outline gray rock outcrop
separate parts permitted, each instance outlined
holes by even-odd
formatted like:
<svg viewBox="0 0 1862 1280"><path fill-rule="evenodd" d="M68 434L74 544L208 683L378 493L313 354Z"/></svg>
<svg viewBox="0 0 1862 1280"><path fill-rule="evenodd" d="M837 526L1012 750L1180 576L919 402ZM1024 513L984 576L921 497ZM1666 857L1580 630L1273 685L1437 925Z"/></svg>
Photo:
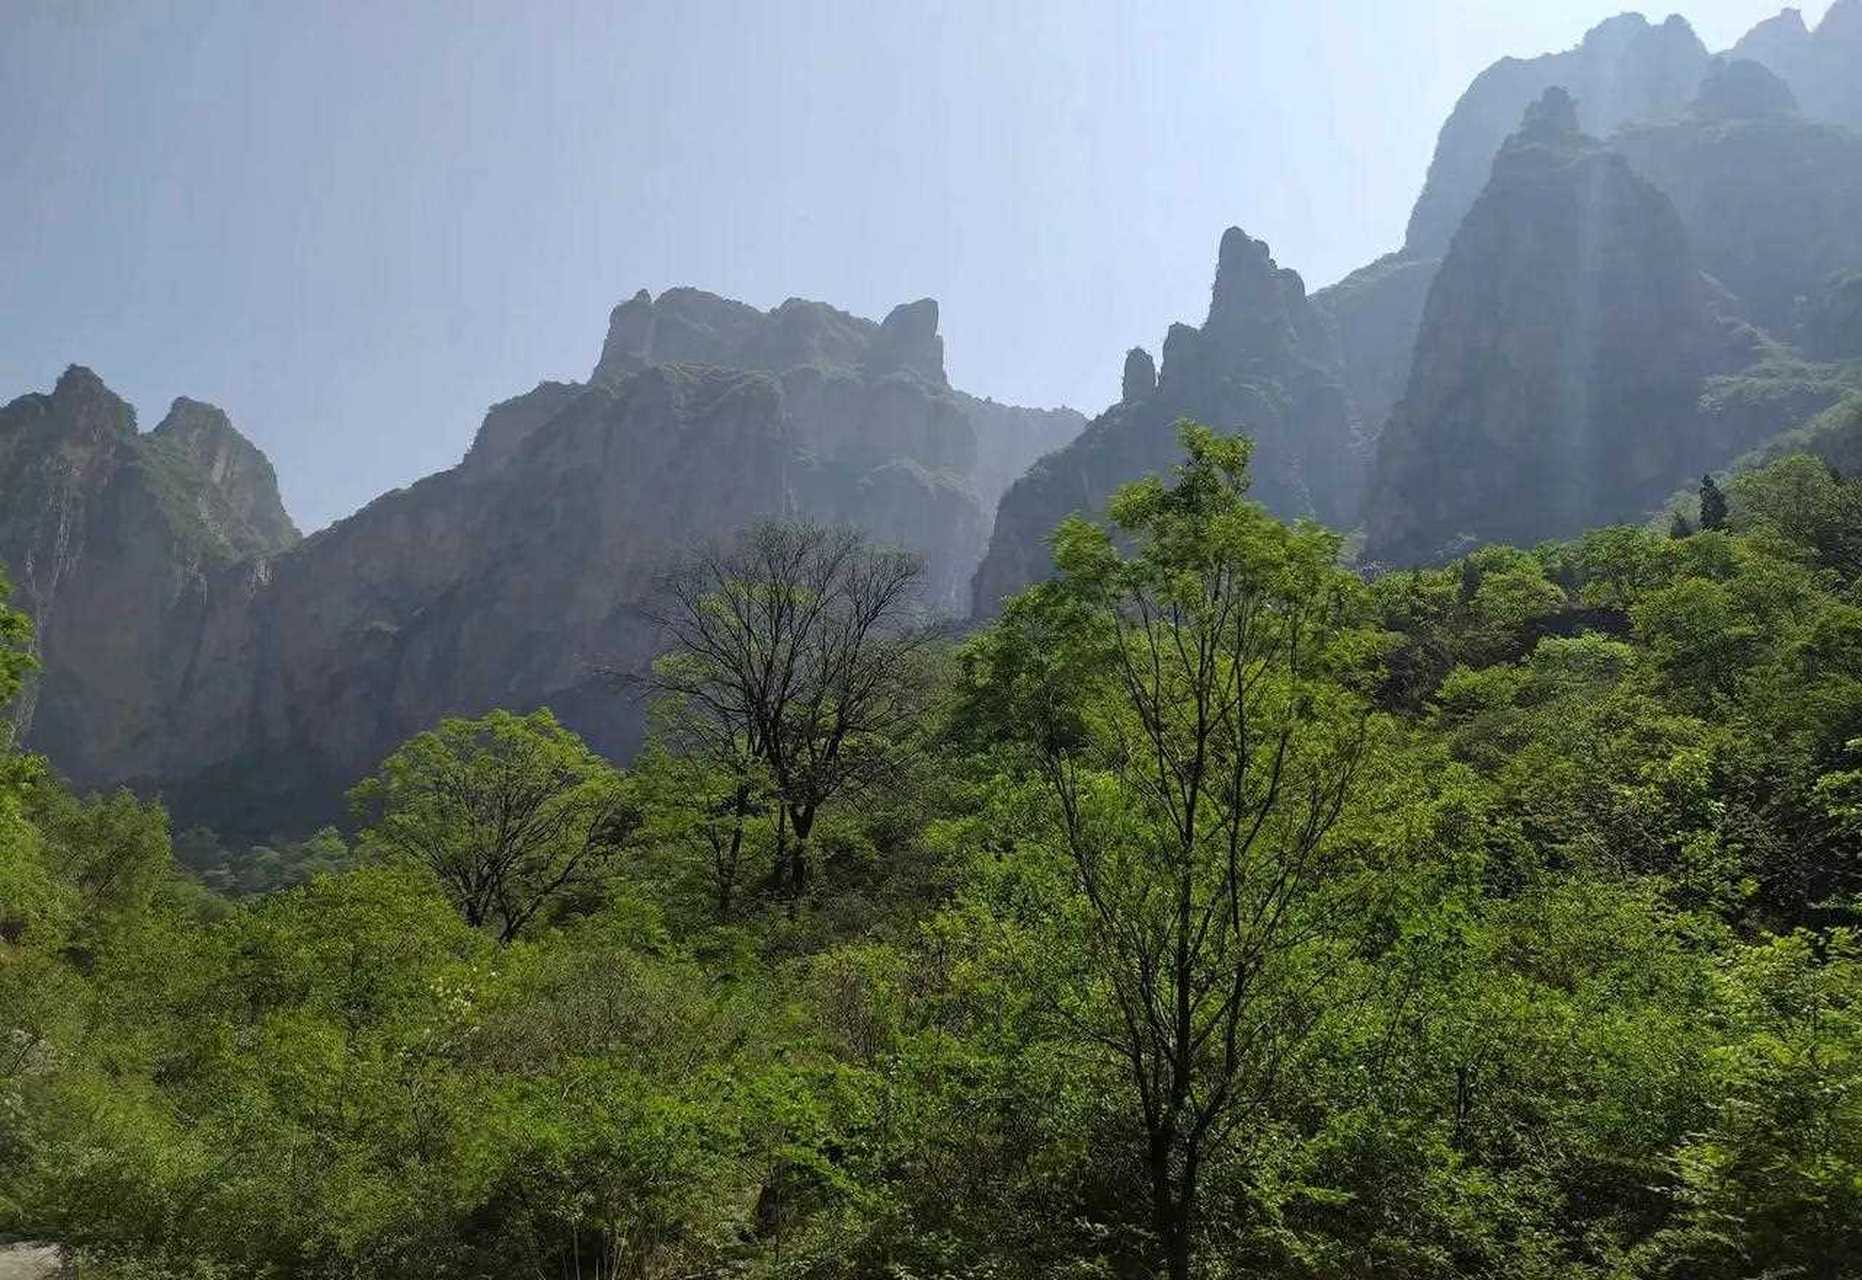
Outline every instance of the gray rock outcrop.
<svg viewBox="0 0 1862 1280"><path fill-rule="evenodd" d="M1862 268L1862 133L1804 117L1787 83L1755 61L1739 59L1715 64L1688 113L1669 122L1626 126L1610 140L1611 146L1672 200L1686 228L1700 266L1730 290L1751 320L1781 334L1792 330L1804 300L1814 296L1837 273Z"/></svg>
<svg viewBox="0 0 1862 1280"><path fill-rule="evenodd" d="M1630 121L1668 119L1683 112L1694 99L1711 57L1686 20L1676 16L1657 26L1638 14L1624 14L1594 27L1576 49L1528 59L1505 58L1480 74L1463 96L1442 129L1424 189L1412 213L1404 251L1412 258L1429 258L1444 255L1460 223L1487 183L1497 150L1514 131L1523 111L1552 87L1564 87L1580 104L1582 127L1601 137Z"/></svg>
<svg viewBox="0 0 1862 1280"><path fill-rule="evenodd" d="M879 324L799 299L767 312L694 290L671 290L656 300L643 292L614 310L601 356L587 383L549 383L491 408L462 464L386 496L302 541L281 508L270 464L214 407L180 399L155 432L138 434L133 411L88 370L72 368L49 395L27 395L0 410L0 559L37 624L44 669L16 710L26 739L82 786L129 784L164 794L179 819L257 838L339 817L342 792L404 738L448 715L547 705L602 748L623 756L639 742L644 711L603 670L643 666L657 640L642 614L659 574L680 551L766 517L848 522L926 556L928 605L960 609L989 532L992 489L1077 432L1082 419L1067 410L1027 410L953 392L944 373L935 302L905 304Z"/></svg>
<svg viewBox="0 0 1862 1280"><path fill-rule="evenodd" d="M1071 512L1097 514L1120 484L1167 469L1181 458L1174 424L1185 416L1255 439L1253 495L1282 516L1312 516L1339 523L1354 514L1366 457L1358 420L1345 386L1337 342L1328 313L1313 305L1297 272L1278 266L1266 245L1231 227L1222 237L1209 311L1201 327L1173 324L1164 340L1162 366L1148 392L1141 351L1127 357L1124 399L1094 420L1077 440L1043 459L1009 488L997 510L995 528L972 590L975 613L992 615L1004 597L1047 575L1050 567L1047 539L1056 525Z"/></svg>
<svg viewBox="0 0 1862 1280"><path fill-rule="evenodd" d="M1477 542L1498 541L1525 545L1636 516L1679 481L1726 457L1728 443L1711 439L1696 405L1706 377L1743 366L1754 354L1752 331L1728 317L1725 297L1701 274L1672 203L1619 156L1579 131L1577 106L1561 88L1544 93L1494 162L1492 177L1458 232L1432 286L1405 398L1381 436L1366 510L1367 560L1400 566L1442 560Z"/></svg>

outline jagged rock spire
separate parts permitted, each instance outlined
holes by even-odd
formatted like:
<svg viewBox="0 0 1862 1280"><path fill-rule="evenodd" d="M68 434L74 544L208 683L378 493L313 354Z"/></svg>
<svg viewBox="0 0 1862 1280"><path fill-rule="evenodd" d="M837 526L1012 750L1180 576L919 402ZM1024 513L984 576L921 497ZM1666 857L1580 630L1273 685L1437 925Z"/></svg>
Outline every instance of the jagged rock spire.
<svg viewBox="0 0 1862 1280"><path fill-rule="evenodd" d="M1157 389L1157 371L1152 356L1143 347L1133 347L1127 353L1123 370L1121 399L1123 403L1134 403L1149 397Z"/></svg>

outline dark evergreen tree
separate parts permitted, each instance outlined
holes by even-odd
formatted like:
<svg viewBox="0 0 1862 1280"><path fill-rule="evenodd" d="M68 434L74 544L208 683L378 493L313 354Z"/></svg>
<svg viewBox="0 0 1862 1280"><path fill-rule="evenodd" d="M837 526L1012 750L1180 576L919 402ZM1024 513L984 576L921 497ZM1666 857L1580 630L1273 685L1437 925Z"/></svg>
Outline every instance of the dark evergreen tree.
<svg viewBox="0 0 1862 1280"><path fill-rule="evenodd" d="M1669 529L1670 537L1677 540L1689 538L1697 531L1693 523L1684 512L1676 511L1673 515Z"/></svg>
<svg viewBox="0 0 1862 1280"><path fill-rule="evenodd" d="M1728 511L1726 498L1711 474L1704 475L1700 489L1700 528L1704 530L1718 530L1726 527Z"/></svg>

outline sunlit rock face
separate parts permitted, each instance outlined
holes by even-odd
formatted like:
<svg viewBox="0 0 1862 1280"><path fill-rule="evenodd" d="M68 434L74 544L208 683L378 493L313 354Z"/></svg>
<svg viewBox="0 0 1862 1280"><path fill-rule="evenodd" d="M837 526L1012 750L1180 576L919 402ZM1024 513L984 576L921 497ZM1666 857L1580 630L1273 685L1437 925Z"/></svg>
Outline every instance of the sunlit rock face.
<svg viewBox="0 0 1862 1280"><path fill-rule="evenodd" d="M1691 27L1678 16L1654 26L1639 14L1624 14L1596 26L1576 49L1529 59L1506 58L1485 70L1470 86L1442 129L1424 190L1411 215L1404 253L1413 258L1438 257L1445 253L1462 219L1486 185L1497 150L1516 127L1523 111L1549 88L1562 86L1578 101L1582 128L1602 137L1630 120L1659 120L1678 116L1693 101L1711 57Z"/></svg>
<svg viewBox="0 0 1862 1280"><path fill-rule="evenodd" d="M14 586L13 602L34 616L40 669L11 711L15 729L30 747L47 752L62 769L85 781L114 777L126 762L155 756L174 728L169 717L175 703L220 678L193 648L219 579L243 560L289 549L299 538L282 505L271 466L216 407L178 399L153 433L139 433L133 410L88 369L72 366L49 393L23 396L0 409L0 562Z"/></svg>
<svg viewBox="0 0 1862 1280"><path fill-rule="evenodd" d="M1732 292L1746 315L1776 333L1789 333L1798 322L1800 309L1837 273L1862 268L1862 133L1805 118L1788 84L1756 61L1732 60L1717 65L1707 76L1697 100L1682 118L1665 123L1629 125L1610 144L1675 203L1701 266Z"/></svg>
<svg viewBox="0 0 1862 1280"><path fill-rule="evenodd" d="M592 382L599 384L657 364L699 364L768 372L777 378L801 444L835 483L861 495L856 505L877 519L871 530L927 552L939 601L956 607L963 601L999 496L1032 462L1078 435L1086 420L1074 410L1024 408L970 395L952 388L946 374L937 303L929 298L899 305L877 324L817 302L791 299L769 313L695 289L672 289L654 300L643 291L615 309ZM936 495L945 505L971 498L975 508L954 521L941 512L942 532L929 543L921 539L932 524L922 498ZM878 493L911 498L892 527ZM913 475L906 485L902 465Z"/></svg>
<svg viewBox="0 0 1862 1280"><path fill-rule="evenodd" d="M1496 158L1491 179L1457 233L1430 293L1406 395L1380 439L1365 519L1369 561L1397 565L1438 561L1478 541L1531 543L1635 516L1669 491L1680 477L1709 465L1726 446L1702 428L1696 406L1704 377L1743 365L1752 353L1752 331L1726 318L1726 300L1699 271L1674 206L1624 160L1578 130L1578 107L1562 89L1551 89L1527 111L1524 123Z"/></svg>
<svg viewBox="0 0 1862 1280"><path fill-rule="evenodd" d="M0 478L10 499L0 518L0 558L39 623L46 670L23 705L25 737L83 786L131 783L163 792L180 819L260 837L338 817L342 791L403 739L447 715L548 705L602 748L623 756L640 742L644 710L606 672L643 668L657 640L643 613L661 572L683 551L767 517L851 523L927 557L926 605L960 610L990 529L985 493L1078 431L1079 415L999 404L953 392L944 374L935 302L907 303L876 324L817 303L792 301L768 313L691 289L640 295L616 308L600 360L586 383L547 383L492 408L461 465L385 496L301 543L279 505L270 465L213 407L182 399L154 433L137 435L132 410L86 370L72 369L50 396L27 396L0 411Z"/></svg>
<svg viewBox="0 0 1862 1280"><path fill-rule="evenodd" d="M1361 489L1365 457L1358 416L1346 389L1336 335L1328 312L1311 304L1298 273L1278 266L1266 245L1231 227L1222 238L1209 311L1202 327L1174 324L1164 340L1162 365L1152 380L1148 354L1138 350L1127 356L1121 403L1105 411L1069 446L1043 459L1009 489L999 507L988 553L976 575L973 600L978 615L992 614L1005 596L1047 576L1051 566L1047 540L1056 524L1073 512L1098 514L1117 487L1146 474L1164 471L1181 459L1175 423L1187 416L1225 431L1245 433L1255 440L1253 496L1284 517L1311 516L1337 523L1350 517Z"/></svg>

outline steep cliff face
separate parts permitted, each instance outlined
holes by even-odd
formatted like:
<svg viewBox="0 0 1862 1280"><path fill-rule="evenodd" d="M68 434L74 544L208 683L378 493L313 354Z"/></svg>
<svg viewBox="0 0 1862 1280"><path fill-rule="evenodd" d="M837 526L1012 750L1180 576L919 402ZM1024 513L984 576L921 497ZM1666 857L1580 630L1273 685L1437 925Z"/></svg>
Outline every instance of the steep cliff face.
<svg viewBox="0 0 1862 1280"><path fill-rule="evenodd" d="M1003 493L1038 459L1068 444L1080 435L1088 422L1084 415L1071 408L1035 408L1012 405L956 392L956 398L972 424L978 443L973 485L987 519L992 520ZM968 582L963 589L965 608L968 601Z"/></svg>
<svg viewBox="0 0 1862 1280"><path fill-rule="evenodd" d="M1696 404L1705 377L1742 366L1753 356L1753 333L1729 319L1727 301L1698 270L1674 206L1625 161L1579 131L1576 103L1562 89L1548 90L1496 158L1491 179L1456 235L1430 293L1406 396L1381 437L1366 513L1368 560L1403 565L1442 559L1471 540L1527 544L1635 515L1664 496L1678 479L1723 459L1730 445L1703 428Z"/></svg>
<svg viewBox="0 0 1862 1280"><path fill-rule="evenodd" d="M1178 461L1175 422L1186 415L1256 439L1254 496L1284 516L1314 516L1335 522L1350 517L1361 485L1364 452L1329 316L1310 302L1298 273L1277 266L1267 246L1232 227L1222 238L1210 309L1203 326L1172 325L1164 341L1161 368L1153 382L1148 354L1136 351L1126 358L1123 401L1097 418L1070 445L1044 458L1008 490L998 508L989 550L976 575L972 602L978 615L993 614L1003 597L1046 575L1050 564L1046 541L1054 526L1071 512L1098 512L1118 486Z"/></svg>
<svg viewBox="0 0 1862 1280"><path fill-rule="evenodd" d="M678 550L759 518L843 513L802 508L813 465L798 446L777 381L766 373L680 365L658 366L593 386L520 444L501 467L459 467L383 497L286 554L219 578L197 645L215 679L183 688L174 731L142 778L163 784L178 808L237 830L326 816L339 792L403 738L448 714L548 705L602 747L624 752L637 742L642 708L612 692L599 669L636 667L650 656L651 632L639 613L658 572Z"/></svg>
<svg viewBox="0 0 1862 1280"><path fill-rule="evenodd" d="M1313 302L1330 316L1337 333L1344 377L1366 435L1373 442L1405 389L1428 291L1440 264L1440 258L1414 258L1393 253L1314 295Z"/></svg>
<svg viewBox="0 0 1862 1280"><path fill-rule="evenodd" d="M216 407L179 399L153 434L138 434L133 410L88 370L73 366L49 395L26 395L0 409L0 491L8 496L0 517L0 559L18 590L17 601L33 615L42 670L12 712L25 739L78 777L99 777L111 762L157 751L168 728L166 709L190 659L188 640L206 607L213 578L243 558L282 551L299 537L280 502L271 466Z"/></svg>
<svg viewBox="0 0 1862 1280"><path fill-rule="evenodd" d="M1405 250L1413 258L1438 257L1445 253L1460 223L1487 182L1497 150L1516 127L1522 112L1552 86L1563 87L1581 104L1581 125L1593 134L1606 135L1630 120L1657 120L1678 115L1692 102L1711 57L1686 21L1676 15L1657 27L1638 14L1624 14L1596 26L1576 49L1529 59L1506 58L1484 71L1467 90L1442 129L1424 190L1411 215Z"/></svg>
<svg viewBox="0 0 1862 1280"><path fill-rule="evenodd" d="M1814 32L1806 24L1800 10L1791 7L1754 28L1732 51L1732 57L1759 61L1789 84L1806 114L1815 119L1862 129L1862 78L1857 75L1858 60L1862 58L1862 0L1836 0Z"/></svg>
<svg viewBox="0 0 1862 1280"><path fill-rule="evenodd" d="M1862 360L1862 270L1837 273L1815 291L1800 314L1799 337L1806 351L1815 358L1826 360Z"/></svg>
<svg viewBox="0 0 1862 1280"><path fill-rule="evenodd" d="M1085 419L1074 411L1028 409L970 396L951 388L945 370L937 304L929 298L899 305L878 324L817 302L791 299L768 313L696 289L673 289L654 299L643 291L616 308L591 383L597 386L658 365L693 364L764 372L775 376L799 445L812 456L810 507L844 507L875 535L926 552L933 597L958 612L967 607L969 580L984 547L998 496L1035 460L1079 434Z"/></svg>
<svg viewBox="0 0 1862 1280"><path fill-rule="evenodd" d="M1788 85L1755 61L1735 60L1715 65L1686 116L1670 123L1629 125L1610 143L1675 203L1701 266L1729 289L1751 319L1781 334L1792 330L1804 301L1817 295L1835 273L1862 267L1862 133L1804 118Z"/></svg>
<svg viewBox="0 0 1862 1280"><path fill-rule="evenodd" d="M927 555L929 604L962 608L989 526L979 490L1071 434L1078 415L1001 405L951 391L944 374L935 303L908 303L877 324L813 303L791 302L769 313L684 289L617 307L600 361L587 383L547 383L492 408L461 465L386 496L302 542L279 506L270 464L213 407L182 399L152 434L138 435L132 410L88 371L72 369L50 396L27 396L0 411L0 555L39 625L47 667L25 709L28 740L84 786L130 783L162 791L179 817L257 836L334 817L343 790L401 740L445 715L548 705L599 745L623 754L639 741L643 708L617 693L603 669L641 667L655 641L641 614L659 573L679 551L766 517L846 521Z"/></svg>

